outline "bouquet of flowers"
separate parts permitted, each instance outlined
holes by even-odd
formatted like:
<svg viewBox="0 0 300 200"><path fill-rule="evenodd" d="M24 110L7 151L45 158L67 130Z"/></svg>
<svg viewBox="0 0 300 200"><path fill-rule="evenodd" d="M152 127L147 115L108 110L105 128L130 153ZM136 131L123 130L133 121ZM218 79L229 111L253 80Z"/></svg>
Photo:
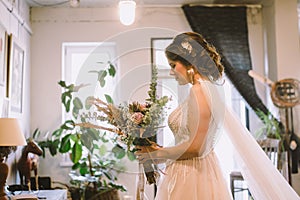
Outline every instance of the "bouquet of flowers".
<svg viewBox="0 0 300 200"><path fill-rule="evenodd" d="M107 103L98 98L92 97L88 98L88 103L91 107L94 106L95 110L84 114L85 122L76 124L80 126L100 129L115 133L121 143L126 145L128 151L134 152L136 150L136 146L159 146L156 142L156 136L159 129L163 127L163 122L166 116L165 108L169 98L165 96L158 98L156 93L157 79L157 73L156 68L154 68L149 90L148 92L149 98L142 103L136 102L117 106L113 104L112 99L110 103ZM149 161L143 164L143 165L148 184L156 183L158 175L155 169L156 167L152 161ZM102 125L96 122L107 122L107 125Z"/></svg>

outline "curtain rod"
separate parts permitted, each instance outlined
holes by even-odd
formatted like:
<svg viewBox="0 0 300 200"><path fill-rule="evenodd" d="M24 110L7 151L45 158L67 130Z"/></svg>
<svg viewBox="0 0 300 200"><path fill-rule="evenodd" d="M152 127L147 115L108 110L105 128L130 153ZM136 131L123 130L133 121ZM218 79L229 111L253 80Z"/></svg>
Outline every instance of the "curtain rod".
<svg viewBox="0 0 300 200"><path fill-rule="evenodd" d="M27 32L31 35L32 35L32 31L28 24L25 21L17 12L14 8L13 10L13 6L4 0L1 0L2 3L7 9L17 20L21 26L23 26Z"/></svg>
<svg viewBox="0 0 300 200"><path fill-rule="evenodd" d="M196 4L185 4L191 6L191 7L196 6L200 6L215 7L243 7L241 6L252 8L260 8L263 6L260 4L198 4L194 3Z"/></svg>
<svg viewBox="0 0 300 200"><path fill-rule="evenodd" d="M137 7L146 8L181 8L183 6L188 5L192 7L194 6L198 6L217 7L238 7L242 6L254 8L259 8L263 7L259 4L204 4L192 3L190 4L183 4L185 5L179 4L174 4L170 5L166 4L162 5L161 4L139 5L137 3Z"/></svg>

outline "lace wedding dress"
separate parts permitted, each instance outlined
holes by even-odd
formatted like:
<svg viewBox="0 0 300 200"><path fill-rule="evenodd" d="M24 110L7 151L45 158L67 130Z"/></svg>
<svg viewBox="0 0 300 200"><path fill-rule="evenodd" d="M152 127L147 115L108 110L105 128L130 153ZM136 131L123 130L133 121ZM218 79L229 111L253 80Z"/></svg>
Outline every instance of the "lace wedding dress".
<svg viewBox="0 0 300 200"><path fill-rule="evenodd" d="M210 123L206 139L203 145L204 150L201 150L201 156L190 159L171 161L167 162L161 182L159 182L157 194L155 199L158 200L220 200L220 199L225 200L232 199L227 183L223 175L217 158L214 151L214 147L217 139L219 138L220 131L220 117L213 112L211 116ZM173 133L175 138L175 144L179 144L189 139L190 134L187 126L188 112L188 98L183 103L176 108L170 115L168 120L169 126Z"/></svg>

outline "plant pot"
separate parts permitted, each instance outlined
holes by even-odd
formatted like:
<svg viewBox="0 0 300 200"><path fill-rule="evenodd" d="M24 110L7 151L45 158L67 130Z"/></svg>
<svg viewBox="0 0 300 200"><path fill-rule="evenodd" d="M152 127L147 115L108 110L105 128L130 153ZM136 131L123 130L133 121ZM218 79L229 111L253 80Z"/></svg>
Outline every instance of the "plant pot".
<svg viewBox="0 0 300 200"><path fill-rule="evenodd" d="M81 200L82 193L82 189L81 188L71 187L69 189L70 195L72 200Z"/></svg>
<svg viewBox="0 0 300 200"><path fill-rule="evenodd" d="M85 200L120 200L119 194L117 189L111 189L103 191L94 191L93 188L87 189L90 187L88 187L85 192Z"/></svg>

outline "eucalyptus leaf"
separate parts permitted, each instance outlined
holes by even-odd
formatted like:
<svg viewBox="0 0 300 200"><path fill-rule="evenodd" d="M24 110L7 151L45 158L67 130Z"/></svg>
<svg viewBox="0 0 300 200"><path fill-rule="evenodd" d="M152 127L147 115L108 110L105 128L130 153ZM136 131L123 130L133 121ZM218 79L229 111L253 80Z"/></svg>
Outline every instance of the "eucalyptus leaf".
<svg viewBox="0 0 300 200"><path fill-rule="evenodd" d="M86 110L90 109L93 104L91 103L94 98L93 96L90 96L86 98L85 103L85 109L88 109Z"/></svg>
<svg viewBox="0 0 300 200"><path fill-rule="evenodd" d="M81 136L81 140L83 144L87 149L91 150L93 146L93 141L91 137L90 138L87 131L85 131Z"/></svg>
<svg viewBox="0 0 300 200"><path fill-rule="evenodd" d="M102 157L103 156L107 153L107 149L106 145L102 144L99 149L99 153Z"/></svg>
<svg viewBox="0 0 300 200"><path fill-rule="evenodd" d="M73 106L78 109L82 109L83 107L82 101L79 99L81 98L75 97L73 101Z"/></svg>
<svg viewBox="0 0 300 200"><path fill-rule="evenodd" d="M109 67L108 71L110 76L114 77L116 73L116 70L114 66L110 61L109 63Z"/></svg>
<svg viewBox="0 0 300 200"><path fill-rule="evenodd" d="M109 103L113 104L114 103L113 100L110 95L105 94L104 96L105 96L107 103Z"/></svg>
<svg viewBox="0 0 300 200"><path fill-rule="evenodd" d="M105 77L107 76L107 72L103 70L100 70L98 77L98 81L99 81L101 87L104 87L105 85Z"/></svg>
<svg viewBox="0 0 300 200"><path fill-rule="evenodd" d="M118 145L117 145L113 147L112 151L114 154L116 158L121 159L126 155L126 153L124 149Z"/></svg>
<svg viewBox="0 0 300 200"><path fill-rule="evenodd" d="M80 109L78 109L75 107L73 107L72 114L75 119L77 119L79 115Z"/></svg>
<svg viewBox="0 0 300 200"><path fill-rule="evenodd" d="M136 157L133 152L129 151L127 151L127 156L130 161L132 161L136 160Z"/></svg>
<svg viewBox="0 0 300 200"><path fill-rule="evenodd" d="M100 135L99 131L93 128L90 128L86 130L88 135L92 140L96 141L100 140Z"/></svg>

